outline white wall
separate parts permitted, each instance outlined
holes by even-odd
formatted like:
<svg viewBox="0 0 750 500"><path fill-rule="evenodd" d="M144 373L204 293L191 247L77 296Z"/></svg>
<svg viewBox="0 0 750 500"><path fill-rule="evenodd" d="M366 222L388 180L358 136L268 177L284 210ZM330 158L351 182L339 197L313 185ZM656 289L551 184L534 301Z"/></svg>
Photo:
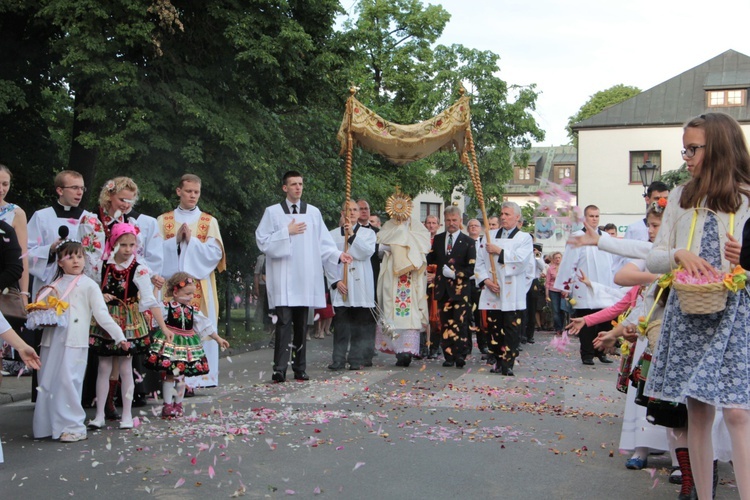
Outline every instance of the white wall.
<svg viewBox="0 0 750 500"><path fill-rule="evenodd" d="M629 184L630 151L661 151L661 173L679 168L684 162L681 156L683 130L681 125L675 127L653 127L647 128L584 130L579 131L578 166L578 200L582 207L592 204L597 205L601 212L601 224L612 222L620 226L625 226L642 217L646 209L642 196L644 190L641 184ZM742 126L746 138L750 135L750 124Z"/></svg>
<svg viewBox="0 0 750 500"><path fill-rule="evenodd" d="M644 190L641 184L630 184L630 151L661 151L661 173L676 169L683 163L680 153L682 146L682 127L666 127L660 128L585 130L579 131L578 167L578 198L580 206L597 205L602 213L601 222L611 222L605 215L618 214L630 215L633 221L646 210L642 195ZM616 224L620 221L610 220Z"/></svg>
<svg viewBox="0 0 750 500"><path fill-rule="evenodd" d="M430 191L421 193L413 199L413 209L412 213L419 218L422 202L429 203L437 203L441 204L440 217L440 228L438 232L444 231L443 214L445 207L445 205L442 198L435 193ZM456 204L463 214L465 210L465 201L462 194L455 190L454 189L450 203L456 203Z"/></svg>

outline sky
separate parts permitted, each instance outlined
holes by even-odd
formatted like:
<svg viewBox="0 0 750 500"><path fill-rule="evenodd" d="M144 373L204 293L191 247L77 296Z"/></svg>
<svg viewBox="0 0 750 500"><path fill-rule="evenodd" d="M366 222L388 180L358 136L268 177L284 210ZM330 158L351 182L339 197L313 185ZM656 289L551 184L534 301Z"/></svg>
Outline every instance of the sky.
<svg viewBox="0 0 750 500"><path fill-rule="evenodd" d="M563 145L569 142L565 129L568 119L595 93L618 84L624 84L647 90L730 49L750 55L750 0L715 0L710 2L690 0L629 0L625 2L600 0L421 0L426 4L441 4L452 16L438 43L448 45L456 43L471 48L491 51L499 55L499 76L509 84L535 84L540 94L534 115L547 137L537 145ZM343 6L351 13L352 0L342 0Z"/></svg>

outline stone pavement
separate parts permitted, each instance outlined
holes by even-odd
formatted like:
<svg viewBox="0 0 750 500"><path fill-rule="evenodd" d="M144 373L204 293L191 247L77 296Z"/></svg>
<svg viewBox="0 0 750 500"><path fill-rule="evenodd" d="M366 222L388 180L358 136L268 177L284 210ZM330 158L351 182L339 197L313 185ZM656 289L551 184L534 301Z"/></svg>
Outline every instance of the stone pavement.
<svg viewBox="0 0 750 500"><path fill-rule="evenodd" d="M28 400L0 406L0 426L6 463L0 467L0 483L29 498L76 496L92 498L105 494L111 499L151 496L159 498L193 498L243 496L250 498L311 497L362 498L488 498L517 499L623 498L674 499L679 488L667 482L669 457L651 456L646 471L629 471L623 466L627 456L618 451L623 396L614 389L616 365L581 366L575 339L562 353L550 346L551 334L539 334L536 345L525 345L513 378L492 374L476 355L462 369L441 367L441 361L416 361L408 368L394 367L395 357L380 353L373 368L357 371L329 372L331 339L309 341L309 382L270 383L272 350L265 348L241 354L230 353L221 360L220 387L200 390L186 404L187 417L172 421L160 420L158 401L138 410L139 426L131 431L121 431L114 425L90 434L87 441L69 444L30 438L33 406ZM730 465L721 463L718 499L737 498Z"/></svg>

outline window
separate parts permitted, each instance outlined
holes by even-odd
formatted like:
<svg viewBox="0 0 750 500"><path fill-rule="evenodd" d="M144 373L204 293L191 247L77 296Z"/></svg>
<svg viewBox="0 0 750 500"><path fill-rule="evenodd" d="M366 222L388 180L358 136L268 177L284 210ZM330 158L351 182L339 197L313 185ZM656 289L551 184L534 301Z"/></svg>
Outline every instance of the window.
<svg viewBox="0 0 750 500"><path fill-rule="evenodd" d="M440 214L441 203L434 203L422 202L420 206L420 219L423 223L428 215L432 215L436 216L439 220L441 219Z"/></svg>
<svg viewBox="0 0 750 500"><path fill-rule="evenodd" d="M707 91L707 107L725 107L744 106L746 103L746 89L736 89L734 90L715 90Z"/></svg>
<svg viewBox="0 0 750 500"><path fill-rule="evenodd" d="M661 151L630 151L629 184L642 184L640 173L638 167L643 165L647 161L651 160L651 163L659 167L656 176L657 177L661 175Z"/></svg>
<svg viewBox="0 0 750 500"><path fill-rule="evenodd" d="M514 179L516 183L525 184L533 184L535 181L535 166L530 166L526 167L514 167Z"/></svg>
<svg viewBox="0 0 750 500"><path fill-rule="evenodd" d="M555 178L554 181L558 183L565 179L574 179L575 174L575 170L573 165L556 165L554 168L554 174Z"/></svg>

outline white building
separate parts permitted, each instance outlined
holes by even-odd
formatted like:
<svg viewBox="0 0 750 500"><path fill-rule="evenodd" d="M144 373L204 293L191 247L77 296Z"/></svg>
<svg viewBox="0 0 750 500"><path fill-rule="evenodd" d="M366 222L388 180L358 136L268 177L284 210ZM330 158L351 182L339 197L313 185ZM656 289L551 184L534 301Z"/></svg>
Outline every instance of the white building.
<svg viewBox="0 0 750 500"><path fill-rule="evenodd" d="M747 95L750 84L750 57L729 49L718 56L573 126L578 133L578 164L577 175L578 197L580 206L597 205L601 211L601 225L612 221L621 229L643 216L645 206L642 196L644 191L638 169L648 160L659 168L658 174L679 168L684 163L681 156L683 125L692 118L706 112L725 112L740 122L747 137L750 130L750 112Z"/></svg>

